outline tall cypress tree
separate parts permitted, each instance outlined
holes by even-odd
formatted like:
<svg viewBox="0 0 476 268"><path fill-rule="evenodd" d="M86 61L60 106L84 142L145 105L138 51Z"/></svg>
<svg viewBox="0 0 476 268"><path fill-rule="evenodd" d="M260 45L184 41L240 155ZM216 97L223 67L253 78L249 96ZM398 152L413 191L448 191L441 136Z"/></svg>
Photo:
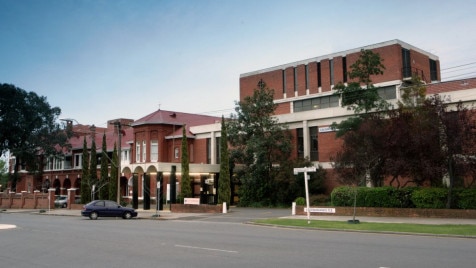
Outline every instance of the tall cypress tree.
<svg viewBox="0 0 476 268"><path fill-rule="evenodd" d="M81 203L84 204L88 203L91 201L90 196L90 185L89 181L90 177L89 172L89 153L88 151L86 137L84 137L83 145L82 160L82 165L81 186Z"/></svg>
<svg viewBox="0 0 476 268"><path fill-rule="evenodd" d="M184 198L192 197L191 178L190 180L189 169L189 164L188 147L188 143L186 135L186 125L183 125L181 149L182 153L181 160L181 192L180 196L183 203Z"/></svg>
<svg viewBox="0 0 476 268"><path fill-rule="evenodd" d="M90 170L89 168L90 176L90 187L92 188L93 185L95 185L95 191L93 194L93 200L96 195L98 187L97 167L97 156L95 140L94 135L92 141L91 149Z"/></svg>
<svg viewBox="0 0 476 268"><path fill-rule="evenodd" d="M100 199L103 199L108 200L109 198L109 191L108 187L109 187L110 180L108 176L108 163L107 150L106 139L106 135L104 132L102 142L102 152L101 163L100 182L101 188L99 194Z"/></svg>
<svg viewBox="0 0 476 268"><path fill-rule="evenodd" d="M224 117L222 116L221 130L220 149L220 175L218 183L218 205L226 202L229 207L231 200L230 173L229 152L228 150L227 131Z"/></svg>
<svg viewBox="0 0 476 268"><path fill-rule="evenodd" d="M111 177L109 185L109 199L115 201L117 200L117 196L118 178L118 159L116 143L114 143L114 147L113 151L111 167Z"/></svg>

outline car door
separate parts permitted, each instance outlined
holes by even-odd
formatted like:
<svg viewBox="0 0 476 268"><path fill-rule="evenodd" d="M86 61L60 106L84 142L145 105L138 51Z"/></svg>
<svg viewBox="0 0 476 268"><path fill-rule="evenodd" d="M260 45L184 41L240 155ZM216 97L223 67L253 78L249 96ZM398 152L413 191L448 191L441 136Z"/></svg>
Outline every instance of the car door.
<svg viewBox="0 0 476 268"><path fill-rule="evenodd" d="M105 205L107 209L108 216L113 217L121 217L122 215L122 210L118 204L116 202L112 201L105 201Z"/></svg>
<svg viewBox="0 0 476 268"><path fill-rule="evenodd" d="M98 202L94 203L94 209L98 214L98 216L103 217L108 216L107 209L104 201L96 201Z"/></svg>

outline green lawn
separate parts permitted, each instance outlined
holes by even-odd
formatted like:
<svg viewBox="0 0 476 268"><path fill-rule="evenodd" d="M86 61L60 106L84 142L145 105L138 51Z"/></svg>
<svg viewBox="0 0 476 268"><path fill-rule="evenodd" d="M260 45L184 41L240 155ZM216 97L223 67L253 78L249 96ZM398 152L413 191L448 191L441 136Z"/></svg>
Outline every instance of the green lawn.
<svg viewBox="0 0 476 268"><path fill-rule="evenodd" d="M264 224L268 224L280 226L295 227L303 227L321 229L352 230L366 231L383 232L391 232L414 233L426 234L445 235L476 236L476 225L454 225L450 224L440 225L416 224L396 223L386 223L362 222L359 224L351 224L341 221L332 221L312 220L309 224L307 219L272 219L255 220L254 223Z"/></svg>

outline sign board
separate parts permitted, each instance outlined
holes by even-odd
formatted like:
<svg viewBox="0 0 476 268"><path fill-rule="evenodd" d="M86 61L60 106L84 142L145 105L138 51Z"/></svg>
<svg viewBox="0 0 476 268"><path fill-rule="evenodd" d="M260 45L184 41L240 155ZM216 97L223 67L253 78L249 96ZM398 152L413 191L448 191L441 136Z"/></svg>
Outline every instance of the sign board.
<svg viewBox="0 0 476 268"><path fill-rule="evenodd" d="M184 198L184 204L195 205L200 205L200 199L198 198Z"/></svg>
<svg viewBox="0 0 476 268"><path fill-rule="evenodd" d="M335 213L335 208L309 208L309 212L322 213ZM307 212L307 208L305 206L304 211L305 212Z"/></svg>
<svg viewBox="0 0 476 268"><path fill-rule="evenodd" d="M331 127L319 127L319 133L323 133L336 131Z"/></svg>
<svg viewBox="0 0 476 268"><path fill-rule="evenodd" d="M304 172L316 172L316 167L304 167L302 168L294 168L294 174L296 174Z"/></svg>

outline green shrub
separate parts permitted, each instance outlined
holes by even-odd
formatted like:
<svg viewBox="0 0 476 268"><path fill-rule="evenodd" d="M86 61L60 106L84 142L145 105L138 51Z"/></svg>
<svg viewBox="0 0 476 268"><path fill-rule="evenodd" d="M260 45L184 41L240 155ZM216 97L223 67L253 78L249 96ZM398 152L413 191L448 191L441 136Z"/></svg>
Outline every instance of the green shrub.
<svg viewBox="0 0 476 268"><path fill-rule="evenodd" d="M295 201L296 205L301 206L307 205L306 204L306 199L303 197L299 197L295 199Z"/></svg>
<svg viewBox="0 0 476 268"><path fill-rule="evenodd" d="M454 192L454 198L455 207L459 209L476 209L476 189L455 189Z"/></svg>
<svg viewBox="0 0 476 268"><path fill-rule="evenodd" d="M412 192L412 200L416 208L445 208L447 200L448 190L444 188L420 188Z"/></svg>
<svg viewBox="0 0 476 268"><path fill-rule="evenodd" d="M334 189L331 193L331 205L334 206L353 206L354 200L354 191L355 187L345 186L335 187Z"/></svg>

